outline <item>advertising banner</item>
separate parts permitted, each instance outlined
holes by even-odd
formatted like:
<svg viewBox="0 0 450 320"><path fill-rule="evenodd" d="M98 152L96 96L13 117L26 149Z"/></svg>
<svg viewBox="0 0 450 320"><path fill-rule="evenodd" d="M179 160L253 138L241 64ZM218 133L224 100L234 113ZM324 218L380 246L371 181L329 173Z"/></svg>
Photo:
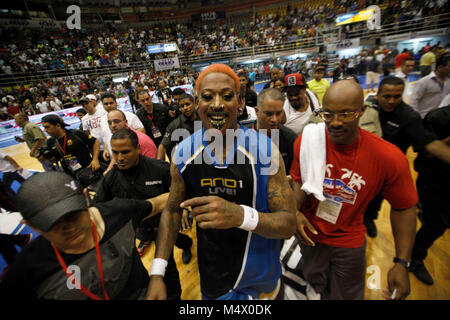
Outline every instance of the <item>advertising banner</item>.
<svg viewBox="0 0 450 320"><path fill-rule="evenodd" d="M157 71L168 70L180 68L179 61L178 57L173 57L175 58L170 58L154 60L154 64L156 72Z"/></svg>

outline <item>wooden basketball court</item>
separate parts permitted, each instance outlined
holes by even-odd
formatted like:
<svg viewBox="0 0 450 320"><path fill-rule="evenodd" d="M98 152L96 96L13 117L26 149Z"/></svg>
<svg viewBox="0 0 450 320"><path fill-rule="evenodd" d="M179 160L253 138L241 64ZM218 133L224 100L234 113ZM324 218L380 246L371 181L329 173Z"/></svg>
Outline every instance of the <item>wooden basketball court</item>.
<svg viewBox="0 0 450 320"><path fill-rule="evenodd" d="M435 242L429 251L425 263L434 280L435 284L431 286L425 285L420 281L410 272L411 293L408 299L413 300L443 300L450 299L450 232L448 231ZM387 272L393 265L392 260L395 254L394 245L389 216L390 210L389 204L384 201L376 223L378 230L378 234L376 238L367 237L367 249L366 254L368 271L380 271L381 281L381 289L369 289L366 282L365 299L370 300L382 299L382 290L387 288ZM184 265L181 258L182 250L174 247L174 254L180 275L182 290L182 299L191 300L197 300L201 299L196 246L196 230L194 226L187 234L195 241L192 250L193 257L189 265ZM26 145L24 143L2 149L22 166L29 169L42 170L40 163L36 159L29 157L29 151ZM154 243L141 258L149 271L154 255ZM416 155L410 149L407 154L414 180L416 179L417 175L413 168L413 161ZM375 275L367 272L366 279ZM418 230L421 222L417 221Z"/></svg>

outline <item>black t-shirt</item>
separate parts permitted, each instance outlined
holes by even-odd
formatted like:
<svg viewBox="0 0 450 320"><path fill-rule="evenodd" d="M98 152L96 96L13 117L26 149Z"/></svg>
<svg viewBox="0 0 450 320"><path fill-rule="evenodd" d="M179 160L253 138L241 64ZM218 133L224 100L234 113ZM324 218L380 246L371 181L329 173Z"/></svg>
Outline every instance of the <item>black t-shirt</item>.
<svg viewBox="0 0 450 320"><path fill-rule="evenodd" d="M101 212L105 225L105 233L99 244L102 260L106 291L111 299L136 299L145 294L149 281L149 277L136 249L134 236L137 225L140 221L151 213L151 204L145 201L116 198L109 202L93 205ZM53 299L60 299L90 299L79 290L69 290L65 284L68 278L59 263L50 242L41 235L31 242L19 253L0 284L0 298L17 299ZM94 248L83 254L67 254L60 252L67 266L77 263L81 258L85 259L92 258L95 262L84 268L82 262L80 268L81 284L93 293L100 297L104 296L100 283L96 261L96 250ZM55 281L47 282L56 275L62 285L57 286L50 290ZM60 295L54 296L54 291L59 291ZM48 285L43 287L44 282Z"/></svg>
<svg viewBox="0 0 450 320"><path fill-rule="evenodd" d="M375 72L375 73L379 73L379 72L378 68L381 64L382 63L375 58L373 58L368 64L368 71Z"/></svg>
<svg viewBox="0 0 450 320"><path fill-rule="evenodd" d="M116 165L106 174L99 187L96 193L95 198L95 203L109 201L115 197L122 198L130 198L143 200L151 198L159 195L168 192L171 184L170 170L170 166L167 162L146 157L141 155L139 161L138 165L128 170L120 170Z"/></svg>
<svg viewBox="0 0 450 320"><path fill-rule="evenodd" d="M62 104L64 109L71 108L74 106L74 105L71 99L66 99L64 100L63 98Z"/></svg>
<svg viewBox="0 0 450 320"><path fill-rule="evenodd" d="M282 156L285 166L286 174L289 174L293 158L293 153L295 140L297 139L297 135L290 129L283 125L279 125L279 140L278 145L273 141L277 146ZM247 121L242 123L245 127L256 130L256 120L251 121Z"/></svg>
<svg viewBox="0 0 450 320"><path fill-rule="evenodd" d="M415 152L421 151L429 143L437 139L428 129L427 131L424 127L420 115L408 105L403 102L392 112L387 112L380 108L379 109L379 118L383 134L383 139L395 145L402 150L402 152L406 154L408 147L412 145Z"/></svg>
<svg viewBox="0 0 450 320"><path fill-rule="evenodd" d="M119 170L116 164L104 177L96 193L94 200L96 203L109 201L115 197L127 199L133 199L144 200L155 197L164 193L169 192L171 182L170 169L170 164L164 161L146 157L141 155L139 161L138 165L128 170ZM154 216L145 220L144 225L149 228L158 227L160 219L160 213Z"/></svg>
<svg viewBox="0 0 450 320"><path fill-rule="evenodd" d="M186 129L190 136L194 131L194 121L187 118L182 114L174 120L168 125L166 132L161 143L166 148L166 152L170 159L172 149L185 137L180 137L177 141L172 141L172 133L177 129ZM201 121L199 117L197 115L197 121ZM200 127L201 129L201 124Z"/></svg>
<svg viewBox="0 0 450 320"><path fill-rule="evenodd" d="M136 114L143 124L147 135L151 137L157 148L161 142L166 131L167 127L172 120L168 113L168 107L165 105L157 103L153 103L153 114L149 114L144 108L140 108L140 109L136 111Z"/></svg>
<svg viewBox="0 0 450 320"><path fill-rule="evenodd" d="M419 172L419 177L423 177L435 185L439 186L441 190L449 190L450 186L450 165L447 164L435 158L429 158L425 156L423 152L419 152L418 156L415 161L414 166L415 170ZM446 106L432 111L426 115L423 121L425 128L426 128L436 135L437 139L444 139L450 136L450 106Z"/></svg>
<svg viewBox="0 0 450 320"><path fill-rule="evenodd" d="M47 143L49 147L56 150L61 156L63 158L62 163L65 168L72 172L77 171L70 169L76 167L71 163L75 162L79 163L82 167L86 167L92 162L92 158L91 154L93 146L96 140L96 138L81 131L77 130L66 130L66 136L62 138L57 139L52 137L48 139Z"/></svg>
<svg viewBox="0 0 450 320"><path fill-rule="evenodd" d="M253 90L249 89L248 88L245 96L246 106L255 107L256 107L257 103L257 95Z"/></svg>

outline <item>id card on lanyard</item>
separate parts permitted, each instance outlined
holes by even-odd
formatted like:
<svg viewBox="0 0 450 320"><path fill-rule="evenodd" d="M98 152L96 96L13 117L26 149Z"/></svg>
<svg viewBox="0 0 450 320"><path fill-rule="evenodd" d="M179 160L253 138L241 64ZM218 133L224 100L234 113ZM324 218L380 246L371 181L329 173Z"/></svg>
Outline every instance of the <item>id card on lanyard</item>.
<svg viewBox="0 0 450 320"><path fill-rule="evenodd" d="M74 172L82 168L81 164L78 162L75 156L68 155L66 149L67 139L67 135L65 135L64 138L64 144L65 145L61 146L58 140L56 141L58 145L60 150L63 154L65 163L66 163L69 168Z"/></svg>
<svg viewBox="0 0 450 320"><path fill-rule="evenodd" d="M327 200L320 202L317 208L316 215L318 217L335 225L339 217L342 207L342 203L327 199Z"/></svg>
<svg viewBox="0 0 450 320"><path fill-rule="evenodd" d="M152 134L154 138L158 138L161 137L161 133L159 129L154 125L153 120L153 113L152 115L152 116L151 116L147 114L147 117L150 121L152 126L151 131L152 129Z"/></svg>

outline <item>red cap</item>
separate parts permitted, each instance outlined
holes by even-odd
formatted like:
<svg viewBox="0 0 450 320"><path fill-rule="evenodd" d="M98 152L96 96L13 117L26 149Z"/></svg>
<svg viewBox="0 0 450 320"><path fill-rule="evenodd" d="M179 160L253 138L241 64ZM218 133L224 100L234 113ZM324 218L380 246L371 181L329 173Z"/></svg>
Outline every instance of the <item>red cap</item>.
<svg viewBox="0 0 450 320"><path fill-rule="evenodd" d="M285 87L294 86L305 86L304 80L302 75L298 73L291 73L293 74L286 75L284 79L285 85Z"/></svg>

